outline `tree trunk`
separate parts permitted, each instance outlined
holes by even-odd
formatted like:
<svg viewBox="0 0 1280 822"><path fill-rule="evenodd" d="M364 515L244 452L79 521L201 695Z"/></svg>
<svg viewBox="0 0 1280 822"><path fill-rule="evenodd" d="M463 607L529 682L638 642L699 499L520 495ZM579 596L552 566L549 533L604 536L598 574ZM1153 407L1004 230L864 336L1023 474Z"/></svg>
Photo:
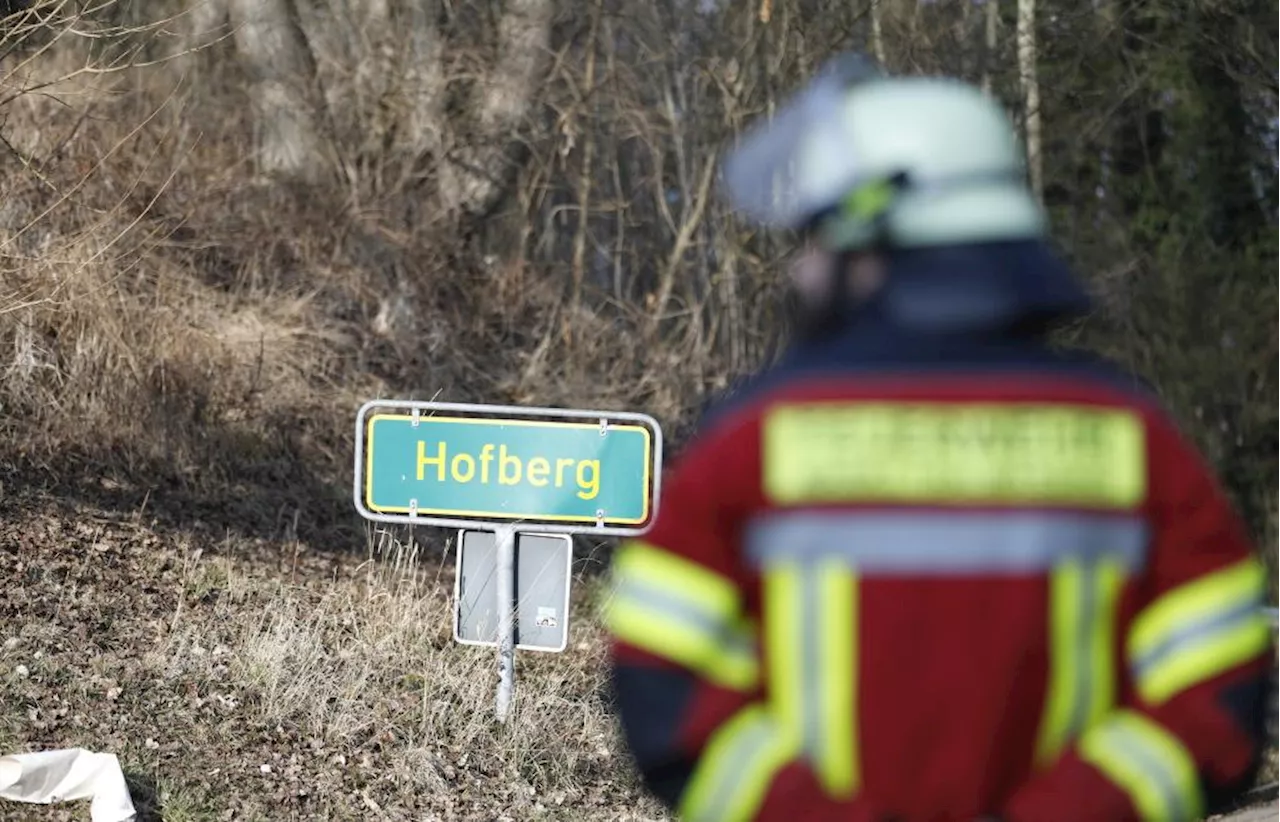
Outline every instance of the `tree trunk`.
<svg viewBox="0 0 1280 822"><path fill-rule="evenodd" d="M1024 100L1024 122L1027 162L1031 185L1037 199L1042 199L1043 189L1042 136L1041 129L1040 95L1036 69L1037 53L1035 35L1036 9L1034 0L1018 0L1016 36L1020 79Z"/></svg>
<svg viewBox="0 0 1280 822"><path fill-rule="evenodd" d="M439 0L416 0L408 4L408 62L403 71L404 92L408 107L405 128L405 140L409 152L417 157L430 153L439 157L444 145L444 106L446 85L443 66L442 45L438 27Z"/></svg>
<svg viewBox="0 0 1280 822"><path fill-rule="evenodd" d="M236 46L250 77L250 94L256 126L257 160L261 172L274 177L307 182L318 180L326 169L319 132L317 111L311 91L314 78L314 65L305 39L296 22L292 0L230 0L229 11Z"/></svg>
<svg viewBox="0 0 1280 822"><path fill-rule="evenodd" d="M572 306L576 310L580 304L586 269L586 251L590 226L591 193L594 168L594 159L598 129L592 112L595 108L595 73L599 23L604 0L597 0L592 6L585 69L576 102L579 107L576 116L581 124L573 127L583 136L582 156L579 171L577 197L577 225L572 255Z"/></svg>
<svg viewBox="0 0 1280 822"><path fill-rule="evenodd" d="M870 12L872 43L873 53L876 60L881 66L886 66L886 54L884 45L880 4L883 0L872 0L869 12Z"/></svg>
<svg viewBox="0 0 1280 822"><path fill-rule="evenodd" d="M984 47L982 51L981 74L981 86L985 92L990 93L992 89L991 72L995 60L998 43L999 13L999 0L986 0L984 7L985 20Z"/></svg>
<svg viewBox="0 0 1280 822"><path fill-rule="evenodd" d="M544 80L542 73L546 64L553 6L552 0L511 0L499 23L497 62L491 72L477 84L480 97L474 133L467 136L441 164L439 184L440 204L447 213L465 212L475 215L485 214L498 201L511 169L509 154L520 121L528 111L535 93Z"/></svg>
<svg viewBox="0 0 1280 822"><path fill-rule="evenodd" d="M189 10L186 24L187 28L187 36L184 45L190 48L199 47L223 35L228 18L228 9L227 0L200 0Z"/></svg>
<svg viewBox="0 0 1280 822"><path fill-rule="evenodd" d="M394 20L386 0L351 0L352 22L357 29L353 34L358 45L356 52L359 56L354 67L354 103L363 120L357 128L365 134L364 144L367 151L376 152L394 128L395 112L389 101L392 89L396 84L396 52L403 52L403 38L397 36ZM415 0L406 4L412 8L421 4Z"/></svg>

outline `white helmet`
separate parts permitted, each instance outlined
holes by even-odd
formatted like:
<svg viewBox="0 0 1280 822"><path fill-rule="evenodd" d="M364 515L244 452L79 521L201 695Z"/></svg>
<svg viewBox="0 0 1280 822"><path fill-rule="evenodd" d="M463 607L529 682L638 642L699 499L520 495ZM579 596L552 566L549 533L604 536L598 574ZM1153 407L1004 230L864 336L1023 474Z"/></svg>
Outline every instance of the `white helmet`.
<svg viewBox="0 0 1280 822"><path fill-rule="evenodd" d="M1046 216L1026 184L1024 155L1011 122L998 102L976 87L955 79L934 77L888 77L858 55L844 55L829 62L821 73L773 118L750 131L723 164L724 179L731 204L759 222L790 229L813 229L819 242L831 250L851 250L878 244L901 247L1039 238L1045 236Z"/></svg>

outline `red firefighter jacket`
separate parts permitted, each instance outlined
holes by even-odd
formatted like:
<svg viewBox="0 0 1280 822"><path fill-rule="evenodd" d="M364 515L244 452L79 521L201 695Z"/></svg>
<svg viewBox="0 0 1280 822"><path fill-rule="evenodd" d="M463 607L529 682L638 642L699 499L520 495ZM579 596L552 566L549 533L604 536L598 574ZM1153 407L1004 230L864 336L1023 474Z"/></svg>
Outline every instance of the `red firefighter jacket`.
<svg viewBox="0 0 1280 822"><path fill-rule="evenodd" d="M607 620L613 639L615 697L627 743L646 785L687 820L959 822L987 817L1016 822L1196 820L1249 785L1261 752L1264 678L1271 634L1261 612L1265 583L1243 528L1201 457L1144 389L1104 363L1013 336L961 339L900 335L864 328L799 352L707 421L664 479L657 522L648 533L619 547Z"/></svg>

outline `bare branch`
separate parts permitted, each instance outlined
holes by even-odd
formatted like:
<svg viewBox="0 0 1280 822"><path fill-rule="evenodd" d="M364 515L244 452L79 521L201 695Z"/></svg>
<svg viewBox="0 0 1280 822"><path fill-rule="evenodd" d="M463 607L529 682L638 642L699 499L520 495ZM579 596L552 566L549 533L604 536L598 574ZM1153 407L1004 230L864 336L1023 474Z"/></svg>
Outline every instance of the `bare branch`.
<svg viewBox="0 0 1280 822"><path fill-rule="evenodd" d="M1027 161L1033 191L1038 199L1043 198L1043 174L1040 99L1040 92L1036 68L1037 56L1035 33L1036 17L1036 0L1018 0L1017 28L1016 35L1018 51L1019 75L1024 97L1024 121Z"/></svg>
<svg viewBox="0 0 1280 822"><path fill-rule="evenodd" d="M711 185L715 175L717 154L712 151L704 161L703 171L694 200L683 221L659 280L659 287L655 297L650 316L649 334L655 331L662 318L674 287L675 279L685 253L705 213L710 196Z"/></svg>

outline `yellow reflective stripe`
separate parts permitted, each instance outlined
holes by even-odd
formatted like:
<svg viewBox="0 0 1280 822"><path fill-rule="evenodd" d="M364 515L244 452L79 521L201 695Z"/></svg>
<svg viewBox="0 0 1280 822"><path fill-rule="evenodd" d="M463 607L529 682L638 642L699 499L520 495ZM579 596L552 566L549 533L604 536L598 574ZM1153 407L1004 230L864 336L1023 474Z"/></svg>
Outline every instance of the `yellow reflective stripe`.
<svg viewBox="0 0 1280 822"><path fill-rule="evenodd" d="M716 616L727 617L735 613L740 607L740 593L733 581L697 563L644 541L632 540L620 547L613 563L614 573L619 579L634 578L644 580L676 592L683 598L696 603L698 607Z"/></svg>
<svg viewBox="0 0 1280 822"><path fill-rule="evenodd" d="M723 687L744 691L752 689L758 681L759 664L750 642L748 625L740 625L730 628L736 635L723 632L712 634L683 622L671 614L658 611L620 595L607 606L605 621L607 628L619 639L689 668L708 680Z"/></svg>
<svg viewBox="0 0 1280 822"><path fill-rule="evenodd" d="M1144 700L1152 704L1159 704L1189 687L1212 677L1254 657L1266 649L1270 642L1269 629L1260 613L1246 618L1238 625L1207 643L1191 649L1166 662L1138 681L1138 689Z"/></svg>
<svg viewBox="0 0 1280 822"><path fill-rule="evenodd" d="M1260 653L1270 642L1268 627L1260 609L1264 595L1264 571L1259 563L1250 558L1185 584L1161 596L1136 617L1128 642L1128 658L1139 693L1148 703L1159 704L1186 688L1210 678Z"/></svg>
<svg viewBox="0 0 1280 822"><path fill-rule="evenodd" d="M1169 732L1143 715L1122 710L1106 722L1091 729L1081 740L1079 750L1082 759L1092 764L1129 795L1144 822L1181 822L1200 819L1203 813L1203 797L1194 758L1183 744Z"/></svg>
<svg viewBox="0 0 1280 822"><path fill-rule="evenodd" d="M1095 569L1095 580L1098 592L1095 630L1092 634L1090 647L1092 680L1087 712L1086 727L1092 726L1112 709L1116 702L1116 691L1118 676L1116 665L1120 650L1118 622L1118 609L1121 590L1125 580L1125 568L1118 559L1109 558L1099 562Z"/></svg>
<svg viewBox="0 0 1280 822"><path fill-rule="evenodd" d="M833 796L848 797L856 791L858 779L855 721L856 608L855 577L846 564L833 560L818 564L776 563L764 571L766 654L769 660L770 699L782 733L796 742L811 763L820 781Z"/></svg>
<svg viewBox="0 0 1280 822"><path fill-rule="evenodd" d="M613 566L613 593L604 610L604 624L617 638L687 667L716 684L740 690L750 690L758 682L759 664L755 647L754 630L740 610L738 589L728 580L688 560L643 542L630 542L621 548Z"/></svg>
<svg viewBox="0 0 1280 822"><path fill-rule="evenodd" d="M1119 594L1125 576L1120 560L1109 558L1087 563L1077 560L1066 561L1052 572L1049 583L1049 670L1045 704L1036 750L1036 764L1042 768L1053 762L1067 745L1108 711L1115 701L1115 673L1116 611Z"/></svg>
<svg viewBox="0 0 1280 822"><path fill-rule="evenodd" d="M1075 640L1082 617L1080 613L1080 590L1083 584L1080 563L1068 563L1053 571L1049 580L1049 665L1046 699L1036 753L1036 764L1045 765L1055 760L1066 743L1072 708L1076 698L1076 673L1080 666L1075 657L1079 647Z"/></svg>
<svg viewBox="0 0 1280 822"><path fill-rule="evenodd" d="M692 775L679 807L680 818L689 822L747 822L757 813L777 772L797 754L796 738L782 730L762 705L754 705L739 712L712 735Z"/></svg>
<svg viewBox="0 0 1280 822"><path fill-rule="evenodd" d="M703 822L750 819L758 810L778 769L803 753L828 793L837 797L852 797L858 785L858 755L855 730L857 612L856 577L846 564L833 559L817 565L783 561L768 566L762 574L764 627L769 679L768 702L742 710L711 736L681 802L681 818Z"/></svg>
<svg viewBox="0 0 1280 822"><path fill-rule="evenodd" d="M822 704L823 742L817 761L819 775L827 791L838 798L851 798L857 787L859 766L855 729L857 634L855 622L857 618L857 581L853 573L836 562L831 562L815 570L819 574L821 631L822 643L820 647L822 676L819 690Z"/></svg>
<svg viewBox="0 0 1280 822"><path fill-rule="evenodd" d="M803 714L804 623L802 618L804 593L801 566L793 563L780 563L766 570L762 578L764 605L763 615L770 702L782 728L793 735L797 743L802 736Z"/></svg>
<svg viewBox="0 0 1280 822"><path fill-rule="evenodd" d="M763 485L768 499L788 505L811 502L852 500L898 502L952 501L1015 504L1064 504L1129 509L1141 503L1147 492L1146 437L1141 417L1133 411L1062 404L1028 404L885 402L817 402L776 406L764 417L762 437Z"/></svg>
<svg viewBox="0 0 1280 822"><path fill-rule="evenodd" d="M1263 571L1259 563L1249 558L1191 581L1166 593L1146 608L1135 620L1129 647L1132 656L1141 657L1152 651L1169 636L1187 626L1205 621L1205 616L1215 616L1241 603L1260 603L1264 586Z"/></svg>

